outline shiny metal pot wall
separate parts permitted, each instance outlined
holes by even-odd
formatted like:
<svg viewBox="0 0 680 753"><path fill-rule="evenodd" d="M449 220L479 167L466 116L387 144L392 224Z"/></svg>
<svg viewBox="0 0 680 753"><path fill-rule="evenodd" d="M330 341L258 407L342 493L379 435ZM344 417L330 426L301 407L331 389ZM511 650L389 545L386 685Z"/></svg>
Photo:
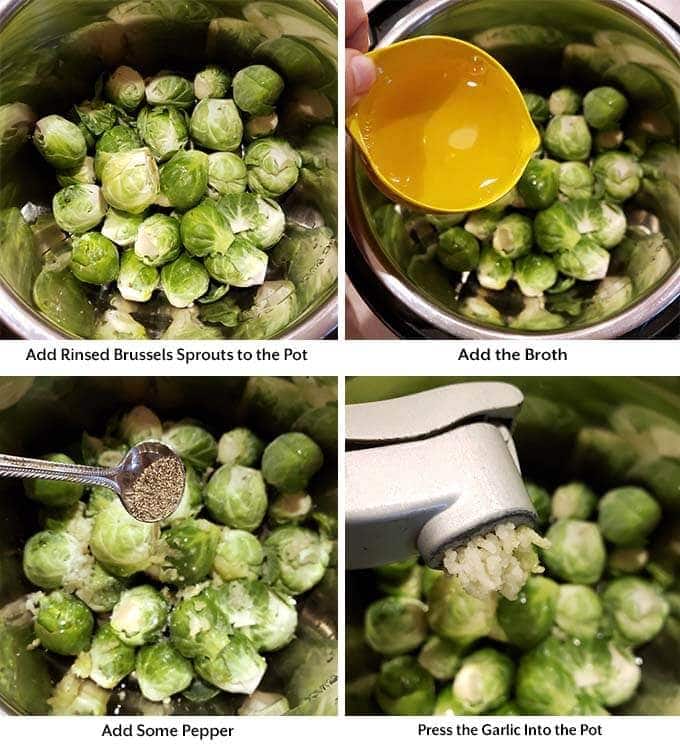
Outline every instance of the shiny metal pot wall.
<svg viewBox="0 0 680 753"><path fill-rule="evenodd" d="M210 19L227 16L255 19L267 36L297 35L311 42L333 68L337 66L337 3L333 0L297 0L293 3L240 0L78 0L0 0L0 107L12 103L23 103L39 116L68 109L72 104L90 96L100 74L122 63L135 66L147 74L162 69L185 69L201 64L206 54L206 35ZM73 336L43 316L32 304L32 285L40 263L20 253L20 233L0 219L0 320L18 335L28 339L63 338ZM0 209L34 204L38 209L49 206L55 185L54 176L25 138L31 123L5 122L5 114L0 119ZM289 338L319 339L329 334L337 323L337 297L334 291L315 302L278 336ZM298 213L319 212L332 201L332 197L304 196L287 210ZM41 254L61 242L62 235L52 222L42 230L33 229ZM323 91L337 103L337 86L331 83ZM326 224L336 225L336 218L325 213Z"/></svg>
<svg viewBox="0 0 680 753"><path fill-rule="evenodd" d="M630 0L430 0L412 3L382 28L378 46L385 46L402 39L425 34L453 35L476 43L500 60L522 87L549 91L579 75L585 87L598 84L597 76L583 77L583 71L563 71L563 50L570 43L596 49L599 41L616 60L618 85L624 88L635 108L657 109L657 94L664 99L666 110L677 132L680 107L680 36L674 27L643 3ZM665 234L673 256L671 268L656 276L651 257L633 301L626 309L607 318L544 334L489 326L459 314L455 306L442 303L425 284L416 284L405 274L406 260L400 259L398 231L379 231L372 216L386 201L366 177L355 149L349 145L347 159L347 216L359 253L348 259L348 269L357 287L388 325L404 336L476 338L521 338L525 336L559 338L615 338L637 329L659 316L665 322L678 316L680 289L680 176L676 176L662 201L653 201L640 208L628 206L630 224Z"/></svg>

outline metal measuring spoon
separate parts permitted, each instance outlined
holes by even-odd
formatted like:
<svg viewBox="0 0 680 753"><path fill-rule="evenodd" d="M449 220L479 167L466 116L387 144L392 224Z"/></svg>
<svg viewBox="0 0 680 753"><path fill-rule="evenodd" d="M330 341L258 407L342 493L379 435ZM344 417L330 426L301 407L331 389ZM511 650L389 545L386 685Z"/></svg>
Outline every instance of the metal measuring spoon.
<svg viewBox="0 0 680 753"><path fill-rule="evenodd" d="M147 441L132 447L119 465L109 468L60 463L37 459L0 454L0 477L54 480L106 487L118 495L128 513L141 522L157 522L170 516L177 508L183 495L185 480L184 464L171 448L159 442Z"/></svg>

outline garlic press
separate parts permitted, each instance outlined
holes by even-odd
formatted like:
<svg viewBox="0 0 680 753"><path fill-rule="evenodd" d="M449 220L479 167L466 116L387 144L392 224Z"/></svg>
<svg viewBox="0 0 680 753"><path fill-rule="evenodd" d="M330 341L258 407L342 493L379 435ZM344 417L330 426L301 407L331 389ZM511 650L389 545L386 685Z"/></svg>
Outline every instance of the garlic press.
<svg viewBox="0 0 680 753"><path fill-rule="evenodd" d="M511 431L513 421L523 402L523 392L511 385L498 382L473 382L442 387L395 399L351 405L346 408L346 526L347 566L351 569L368 568L404 559L418 551L430 568L441 568L445 550L460 546L476 535L487 533L503 522L536 526L538 519L523 483Z"/></svg>

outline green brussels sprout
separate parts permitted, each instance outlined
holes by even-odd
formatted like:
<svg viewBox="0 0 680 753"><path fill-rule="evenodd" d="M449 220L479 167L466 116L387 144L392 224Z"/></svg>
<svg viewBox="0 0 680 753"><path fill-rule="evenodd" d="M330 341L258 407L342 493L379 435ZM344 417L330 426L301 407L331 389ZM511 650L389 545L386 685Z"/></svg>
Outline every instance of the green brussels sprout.
<svg viewBox="0 0 680 753"><path fill-rule="evenodd" d="M165 639L155 644L143 646L139 651L136 658L135 667L136 678L143 696L151 701L157 702L162 701L184 690L190 685L193 678L193 672L191 662L183 656Z"/></svg>
<svg viewBox="0 0 680 753"><path fill-rule="evenodd" d="M537 244L544 252L551 253L562 251L568 251L574 248L581 238L574 219L563 203L557 202L552 206L537 213L534 219L534 234Z"/></svg>
<svg viewBox="0 0 680 753"><path fill-rule="evenodd" d="M550 637L522 657L518 665L515 688L516 699L522 713L536 715L569 715L574 713L579 701L577 687L570 673L564 666L556 650L556 640Z"/></svg>
<svg viewBox="0 0 680 753"><path fill-rule="evenodd" d="M254 531L260 526L267 509L267 496L262 474L256 469L235 465L233 466L221 466L211 477L206 486L204 496L206 506L214 519L223 524L239 530Z"/></svg>
<svg viewBox="0 0 680 753"><path fill-rule="evenodd" d="M217 444L211 434L201 427L187 423L179 423L167 428L162 437L162 441L173 449L180 457L184 461L199 471L203 471L212 466L215 462L217 455Z"/></svg>
<svg viewBox="0 0 680 753"><path fill-rule="evenodd" d="M535 210L548 208L557 200L558 194L559 172L559 164L553 160L547 159L531 158L528 163L517 185L517 189L526 207ZM523 215L510 215L520 217Z"/></svg>
<svg viewBox="0 0 680 753"><path fill-rule="evenodd" d="M65 187L76 184L87 184L91 185L96 184L97 179L94 167L94 158L90 156L86 156L80 164L75 168L68 170L57 175L57 180L60 186Z"/></svg>
<svg viewBox="0 0 680 753"><path fill-rule="evenodd" d="M601 602L596 592L588 586L575 584L561 584L559 588L557 599L555 615L555 623L558 628L571 637L582 640L595 638L601 625L603 610Z"/></svg>
<svg viewBox="0 0 680 753"><path fill-rule="evenodd" d="M208 156L208 194L211 198L216 199L223 195L234 193L243 193L247 187L247 169L245 163L240 156L231 152L214 152Z"/></svg>
<svg viewBox="0 0 680 753"><path fill-rule="evenodd" d="M172 74L157 74L146 83L145 94L148 104L160 106L171 106L176 108L187 109L194 105L194 90L192 82L180 76Z"/></svg>
<svg viewBox="0 0 680 753"><path fill-rule="evenodd" d="M198 675L207 682L229 693L239 693L250 694L256 690L266 670L266 660L258 654L252 642L242 633L236 632L227 638L227 643L215 657L198 656L194 662L194 667Z"/></svg>
<svg viewBox="0 0 680 753"><path fill-rule="evenodd" d="M626 576L617 579L608 584L602 593L602 601L604 610L616 632L624 641L634 646L649 642L661 631L669 613L669 606L657 586L638 577Z"/></svg>
<svg viewBox="0 0 680 753"><path fill-rule="evenodd" d="M623 117L628 107L626 97L616 89L607 86L603 86L590 90L583 99L583 110L585 118L590 126L598 130L607 130L615 127Z"/></svg>
<svg viewBox="0 0 680 753"><path fill-rule="evenodd" d="M107 131L100 137L96 143L94 162L95 174L100 180L103 173L104 167L112 155L117 153L135 150L143 147L143 143L136 130L126 125L117 125Z"/></svg>
<svg viewBox="0 0 680 753"><path fill-rule="evenodd" d="M141 572L149 567L158 536L158 530L156 525L138 521L130 516L118 501L99 511L95 516L90 543L90 548L97 561L109 572L115 576L125 578L137 572Z"/></svg>
<svg viewBox="0 0 680 753"><path fill-rule="evenodd" d="M141 105L145 98L145 85L142 76L135 70L130 67L122 65L117 68L108 78L105 85L105 93L109 100L115 105L129 112L133 112Z"/></svg>
<svg viewBox="0 0 680 753"><path fill-rule="evenodd" d="M171 583L185 585L195 584L205 579L212 570L220 535L220 528L206 520L189 518L174 523L163 531L155 557L162 560L153 565L149 572L163 583Z"/></svg>
<svg viewBox="0 0 680 753"><path fill-rule="evenodd" d="M283 238L286 222L285 214L277 202L271 199L258 196L256 199L257 215L254 226L250 229L242 232L241 237L258 248L266 250L276 245Z"/></svg>
<svg viewBox="0 0 680 753"><path fill-rule="evenodd" d="M610 129L612 130L599 131L595 134L594 143L596 151L601 152L617 149L619 147L624 143L624 134L622 130L618 129ZM637 152L634 156L641 156L642 152ZM630 148L630 142L626 145Z"/></svg>
<svg viewBox="0 0 680 753"><path fill-rule="evenodd" d="M269 114L254 116L248 119L245 125L245 132L247 139L251 141L273 135L278 127L278 115L274 112Z"/></svg>
<svg viewBox="0 0 680 753"><path fill-rule="evenodd" d="M468 296L462 303L459 308L459 313L474 320L480 321L490 325L503 326L505 322L503 317L497 309L480 296Z"/></svg>
<svg viewBox="0 0 680 753"><path fill-rule="evenodd" d="M197 206L186 212L182 218L180 228L182 242L188 253L194 256L202 257L217 254L225 254L233 243L234 237L228 220L212 199L206 199Z"/></svg>
<svg viewBox="0 0 680 753"><path fill-rule="evenodd" d="M617 548L610 551L607 560L607 569L615 576L625 575L638 573L643 570L649 560L649 553L646 549L639 547L626 547L624 548Z"/></svg>
<svg viewBox="0 0 680 753"><path fill-rule="evenodd" d="M209 287L209 276L203 264L187 254L181 254L177 259L165 265L161 270L160 278L161 288L171 305L178 308L185 308L191 306L195 301L206 293Z"/></svg>
<svg viewBox="0 0 680 753"><path fill-rule="evenodd" d="M323 464L323 453L317 444L307 436L296 432L280 435L265 448L262 459L262 473L266 482L285 492L292 492L306 489L311 479L320 469Z"/></svg>
<svg viewBox="0 0 680 753"><path fill-rule="evenodd" d="M546 148L552 155L563 160L578 161L586 160L590 155L592 144L592 139L585 117L577 115L558 115L551 119L545 131L543 141Z"/></svg>
<svg viewBox="0 0 680 753"><path fill-rule="evenodd" d="M479 283L482 287L493 290L504 290L512 276L513 272L513 263L511 259L489 247L484 247L481 251L479 263L476 272Z"/></svg>
<svg viewBox="0 0 680 753"><path fill-rule="evenodd" d="M104 236L120 247L125 248L133 245L136 239L139 228L143 221L144 217L140 215L135 215L122 212L110 207L107 212L101 232Z"/></svg>
<svg viewBox="0 0 680 753"><path fill-rule="evenodd" d="M594 175L585 163L570 161L559 164L558 179L559 193L561 197L568 199L587 199L592 196L594 188Z"/></svg>
<svg viewBox="0 0 680 753"><path fill-rule="evenodd" d="M214 253L205 259L205 268L211 277L221 283L237 287L251 287L255 285L261 285L264 281L269 260L267 255L262 251L242 237L237 236L226 251Z"/></svg>
<svg viewBox="0 0 680 753"><path fill-rule="evenodd" d="M607 276L602 280L589 300L583 316L583 320L602 319L625 308L633 299L634 294L632 281L626 276Z"/></svg>
<svg viewBox="0 0 680 753"><path fill-rule="evenodd" d="M563 87L552 92L549 98L548 103L550 113L555 116L560 115L574 115L578 113L581 107L582 100L580 95L572 87Z"/></svg>
<svg viewBox="0 0 680 753"><path fill-rule="evenodd" d="M179 255L181 246L179 221L173 217L162 214L154 214L143 220L139 227L134 246L134 254L145 264L152 267L159 267L176 259Z"/></svg>
<svg viewBox="0 0 680 753"><path fill-rule="evenodd" d="M552 630L555 619L559 587L553 580L540 576L531 576L514 601L502 597L498 600L497 619L508 641L524 650L532 648L548 636Z"/></svg>
<svg viewBox="0 0 680 753"><path fill-rule="evenodd" d="M192 595L185 594L176 604L169 615L169 631L171 643L186 658L195 658L199 656L212 657L217 656L228 640L232 629L217 606L215 589L210 586Z"/></svg>
<svg viewBox="0 0 680 753"><path fill-rule="evenodd" d="M568 582L587 585L595 583L600 579L605 564L606 554L599 528L593 523L569 519L561 519L551 526L545 536L551 543L550 548L541 550L542 559L551 573Z"/></svg>
<svg viewBox="0 0 680 753"><path fill-rule="evenodd" d="M112 689L130 674L135 668L135 648L127 645L120 640L108 621L97 629L89 649L86 654L81 654L77 661L77 673L81 676L90 678L101 687L107 689Z"/></svg>
<svg viewBox="0 0 680 753"><path fill-rule="evenodd" d="M74 276L82 282L99 285L105 285L117 279L119 271L119 257L117 248L111 241L102 234L97 232L88 232L81 236L74 237L71 246L72 250L69 265Z"/></svg>
<svg viewBox="0 0 680 753"><path fill-rule="evenodd" d="M33 583L41 588L50 589L60 588L72 578L74 573L78 572L86 560L86 556L83 552L83 545L76 537L64 530L45 530L32 535L24 546L23 555L23 570L26 577Z"/></svg>
<svg viewBox="0 0 680 753"><path fill-rule="evenodd" d="M200 100L193 112L190 122L191 137L198 143L207 148L218 151L232 152L238 150L243 137L243 124L237 108L233 101L229 99L208 98Z"/></svg>
<svg viewBox="0 0 680 753"><path fill-rule="evenodd" d="M260 716L282 716L287 714L290 709L287 699L281 694L257 691L247 697L238 710L238 715L243 716L257 715Z"/></svg>
<svg viewBox="0 0 680 753"><path fill-rule="evenodd" d="M220 464L230 466L237 465L249 467L255 467L261 458L264 448L264 444L253 431L246 427L238 427L223 434L219 440L217 452L217 459Z"/></svg>
<svg viewBox="0 0 680 753"><path fill-rule="evenodd" d="M56 224L63 230L70 233L84 233L98 225L106 214L107 206L99 186L79 183L70 185L62 189L55 194L52 201L52 209Z"/></svg>
<svg viewBox="0 0 680 753"><path fill-rule="evenodd" d="M329 553L327 544L313 531L293 525L287 525L277 528L267 536L263 543L264 554L265 558L264 563L263 579L267 584L284 593L296 595L311 589L321 580L329 564Z"/></svg>
<svg viewBox="0 0 680 753"><path fill-rule="evenodd" d="M310 513L312 509L312 498L307 494L303 492L290 492L279 495L269 508L269 519L275 525L283 525L287 523L300 523L304 521Z"/></svg>
<svg viewBox="0 0 680 753"><path fill-rule="evenodd" d="M275 36L261 43L257 48L254 54L255 58L266 62L279 71L286 81L297 84L305 84L319 89L328 84L335 81L336 70L335 65L331 64L327 53L322 53L320 47L315 44L312 39L308 40L301 36L280 35L275 31ZM319 31L315 30L311 36L315 36Z"/></svg>
<svg viewBox="0 0 680 753"><path fill-rule="evenodd" d="M255 296L252 306L241 313L238 326L233 332L233 338L238 339L264 339L278 334L294 320L298 312L298 301L294 284L287 280L267 281L259 287Z"/></svg>
<svg viewBox="0 0 680 753"><path fill-rule="evenodd" d="M491 241L492 237L497 225L503 214L502 210L487 208L469 213L463 228L481 241Z"/></svg>
<svg viewBox="0 0 680 753"><path fill-rule="evenodd" d="M376 567L374 571L381 581L394 584L398 584L406 580L411 574L413 570L418 564L418 555L414 554L406 559L390 563Z"/></svg>
<svg viewBox="0 0 680 753"><path fill-rule="evenodd" d="M133 446L142 442L152 440L159 440L162 435L162 425L160 420L156 414L145 406L140 405L135 407L121 417L119 428L120 435L127 445Z"/></svg>
<svg viewBox="0 0 680 753"><path fill-rule="evenodd" d="M444 681L453 679L461 664L464 649L462 645L442 637L431 635L420 649L418 656L418 663L432 675L437 680Z"/></svg>
<svg viewBox="0 0 680 753"><path fill-rule="evenodd" d="M370 604L365 613L364 629L366 642L373 650L387 656L395 656L411 652L424 642L428 634L427 607L417 599L400 596L388 596Z"/></svg>
<svg viewBox="0 0 680 753"><path fill-rule="evenodd" d="M605 249L609 249L619 244L624 237L627 225L626 217L622 209L616 205L591 199L577 199L566 203L565 207L576 223L578 231L588 240L593 241Z"/></svg>
<svg viewBox="0 0 680 753"><path fill-rule="evenodd" d="M572 250L558 253L555 259L556 268L563 274L579 280L588 281L602 279L606 276L610 261L610 256L608 252L594 241L583 237Z"/></svg>
<svg viewBox="0 0 680 753"><path fill-rule="evenodd" d="M58 115L49 115L37 121L33 135L33 142L44 159L57 170L71 170L80 166L87 152L87 147L84 136L77 125Z"/></svg>
<svg viewBox="0 0 680 753"><path fill-rule="evenodd" d="M232 81L230 74L222 68L216 65L210 65L197 73L194 79L193 86L194 95L197 100L201 100L210 98L219 99L225 97L231 85Z"/></svg>
<svg viewBox="0 0 680 753"><path fill-rule="evenodd" d="M531 297L538 297L554 285L557 279L557 268L555 262L551 256L543 254L529 254L515 261L513 278L517 283L523 295Z"/></svg>
<svg viewBox="0 0 680 753"><path fill-rule="evenodd" d="M71 672L67 672L58 683L47 702L50 707L50 715L71 715L100 716L106 714L110 693L90 680L78 678Z"/></svg>
<svg viewBox="0 0 680 753"><path fill-rule="evenodd" d="M26 479L23 483L25 493L28 498L51 507L64 508L70 507L82 497L84 486L77 483L42 479ZM53 453L42 456L44 460L65 464L74 464L74 460L62 453Z"/></svg>
<svg viewBox="0 0 680 753"><path fill-rule="evenodd" d="M185 465L185 486L181 500L176 510L167 518L161 523L168 525L172 522L189 518L195 517L203 506L203 490L202 483L197 473L191 465Z"/></svg>
<svg viewBox="0 0 680 753"><path fill-rule="evenodd" d="M301 156L289 143L282 139L270 137L252 142L245 150L244 159L248 172L247 176L248 185L253 192L269 198L275 198L284 194L292 188L297 183L302 162Z"/></svg>
<svg viewBox="0 0 680 753"><path fill-rule="evenodd" d="M496 600L493 594L484 599L479 599L468 594L462 587L457 578L442 576L437 579L430 591L428 598L428 620L431 628L438 636L465 643L487 635L493 626L496 608Z"/></svg>
<svg viewBox="0 0 680 753"><path fill-rule="evenodd" d="M125 586L124 582L109 573L96 562L91 565L86 574L78 577L76 585L75 594L80 599L94 612L108 612L115 606Z"/></svg>
<svg viewBox="0 0 680 753"><path fill-rule="evenodd" d="M376 686L375 695L377 703L386 714L393 715L430 715L433 711L435 703L435 686L434 679L418 663L412 656L399 656L384 662L381 666Z"/></svg>
<svg viewBox="0 0 680 753"><path fill-rule="evenodd" d="M160 168L160 185L162 194L170 206L183 211L197 205L207 191L208 181L208 156L203 152L195 150L178 152L165 164Z"/></svg>
<svg viewBox="0 0 680 753"><path fill-rule="evenodd" d="M455 272L461 272L475 269L479 260L479 243L475 236L460 227L453 227L441 233L438 239L436 253L437 259L445 268Z"/></svg>
<svg viewBox="0 0 680 753"><path fill-rule="evenodd" d="M606 540L618 546L637 546L643 544L661 520L661 509L657 501L642 488L631 486L623 486L610 491L601 498L599 502L598 523L603 536Z"/></svg>
<svg viewBox="0 0 680 753"><path fill-rule="evenodd" d="M145 148L110 154L107 159L102 172L102 191L105 199L114 208L134 214L141 214L157 200L160 190L160 178L157 165L150 151Z"/></svg>
<svg viewBox="0 0 680 753"><path fill-rule="evenodd" d="M239 109L252 115L266 115L272 112L273 108L284 88L284 81L278 73L265 65L251 65L241 70L234 76L233 85L233 92L234 100Z"/></svg>
<svg viewBox="0 0 680 753"><path fill-rule="evenodd" d="M611 642L607 645L609 652L609 661L606 674L599 682L596 691L596 695L605 706L614 707L627 702L634 696L641 679L641 670L638 659L628 650Z"/></svg>
<svg viewBox="0 0 680 753"><path fill-rule="evenodd" d="M262 547L257 537L246 531L235 529L223 528L217 548L213 566L214 570L224 581L228 581L240 579L255 580L259 578L261 572L264 555Z"/></svg>
<svg viewBox="0 0 680 753"><path fill-rule="evenodd" d="M138 258L133 249L127 249L121 254L119 274L117 284L118 289L122 297L127 300L139 302L145 302L150 300L160 281L160 276L158 270L147 265Z"/></svg>
<svg viewBox="0 0 680 753"><path fill-rule="evenodd" d="M595 182L595 195L600 196L612 201L623 202L630 198L637 193L641 185L642 169L636 158L630 154L613 150L600 155L595 159L592 165L592 171Z"/></svg>
<svg viewBox="0 0 680 753"><path fill-rule="evenodd" d="M462 664L453 681L453 699L462 714L474 715L483 714L496 708L508 700L511 692L514 675L514 665L511 659L493 648L485 648L475 652L464 658Z"/></svg>
<svg viewBox="0 0 680 753"><path fill-rule="evenodd" d="M75 107L75 111L81 123L95 136L100 136L115 126L117 121L117 113L115 108L112 104L98 101L87 101Z"/></svg>
<svg viewBox="0 0 680 753"><path fill-rule="evenodd" d="M550 118L550 111L548 108L548 103L545 98L537 94L529 92L524 92L522 96L530 116L535 123L544 123Z"/></svg>
<svg viewBox="0 0 680 753"><path fill-rule="evenodd" d="M590 518L597 505L597 496L585 483L576 481L556 488L553 494L551 504L551 515L552 519L568 518L586 520Z"/></svg>
<svg viewBox="0 0 680 753"><path fill-rule="evenodd" d="M544 525L548 523L551 513L551 498L547 490L531 482L526 482L525 487L534 508L538 516L540 523Z"/></svg>
<svg viewBox="0 0 680 753"><path fill-rule="evenodd" d="M187 145L189 136L188 131L187 117L185 113L173 106L158 106L152 108L146 107L141 110L137 119L137 129L143 141L158 161L163 162L168 160Z"/></svg>
<svg viewBox="0 0 680 753"><path fill-rule="evenodd" d="M224 58L236 65L250 61L257 46L265 40L266 36L261 32L256 24L231 17L213 18L209 23L207 42L207 54L212 58Z"/></svg>
<svg viewBox="0 0 680 753"><path fill-rule="evenodd" d="M126 646L139 646L155 642L163 632L167 623L169 608L167 603L163 596L150 585L140 585L123 592L120 599L113 609L110 622L111 627L115 634Z"/></svg>
<svg viewBox="0 0 680 753"><path fill-rule="evenodd" d="M41 598L36 616L34 625L36 637L44 648L61 655L76 655L90 646L94 625L94 619L92 614L85 604L75 596L59 591L55 591Z"/></svg>

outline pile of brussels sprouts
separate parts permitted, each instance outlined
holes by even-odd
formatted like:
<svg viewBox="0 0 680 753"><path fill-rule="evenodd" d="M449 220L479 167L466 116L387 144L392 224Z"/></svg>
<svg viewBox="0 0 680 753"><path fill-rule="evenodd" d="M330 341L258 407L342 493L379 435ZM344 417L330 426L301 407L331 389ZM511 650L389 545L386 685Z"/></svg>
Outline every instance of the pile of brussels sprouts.
<svg viewBox="0 0 680 753"><path fill-rule="evenodd" d="M636 649L655 638L663 628L670 611L668 589L673 585L673 575L662 562L655 562L647 550L648 539L661 520L661 506L645 489L632 486L613 488L599 498L584 482L574 481L556 488L552 494L533 483L526 484L550 547L539 552L546 569L545 575L531 576L516 600L493 596L481 600L466 593L456 579L417 563L416 558L380 567L373 572L373 584L384 595L365 609L363 631L349 631L348 644L349 659L370 667L378 654L381 662L377 671L348 683L348 713L370 713L374 706L390 715L600 715L632 699L641 680L641 662L635 655Z"/></svg>
<svg viewBox="0 0 680 753"><path fill-rule="evenodd" d="M292 261L296 251L283 242L287 218L279 202L299 184L304 155L278 134L279 120L276 109L285 87L284 79L268 65L252 64L232 74L217 65L208 65L191 80L179 74L162 72L147 79L128 66L121 66L99 83L93 99L76 106L68 118L51 114L37 121L32 140L43 158L55 169L61 189L52 198L54 222L70 237L70 253L48 263L67 268L93 299L102 287L117 294L94 335L114 339L149 337L139 305L160 298L178 311L200 306L194 337L221 336L210 324L222 324L235 337L264 337L277 333L335 281L335 241L329 228L293 226L290 234L297 240L303 260ZM317 113L306 103L310 123L333 121L331 102L317 92ZM39 308L50 308L39 280L33 293ZM181 337L186 315L169 335ZM251 292L250 298L235 295L240 289Z"/></svg>
<svg viewBox="0 0 680 753"><path fill-rule="evenodd" d="M27 540L22 558L25 577L41 590L26 597L28 608L34 615L34 641L30 648L69 658L71 663L48 701L53 714L103 714L113 709L136 686L146 701L167 703L181 699L201 705L223 692L244 695L240 713L281 714L288 710L288 699L280 693L255 693L267 669L267 655L288 645L295 638L298 621L297 598L314 588L323 578L334 549L336 520L318 509L307 489L324 462L324 452L307 431L328 447L336 408L331 404L304 411L290 430L267 443L245 425L230 429L217 439L195 422L162 423L152 411L141 405L112 421L104 438L83 437L83 461L93 464L114 466L131 445L151 439L169 444L183 460L188 478L179 509L159 525L133 520L113 492L56 481L29 481L24 485L27 496L39 504L43 528ZM74 461L60 453L46 457L63 462Z"/></svg>

